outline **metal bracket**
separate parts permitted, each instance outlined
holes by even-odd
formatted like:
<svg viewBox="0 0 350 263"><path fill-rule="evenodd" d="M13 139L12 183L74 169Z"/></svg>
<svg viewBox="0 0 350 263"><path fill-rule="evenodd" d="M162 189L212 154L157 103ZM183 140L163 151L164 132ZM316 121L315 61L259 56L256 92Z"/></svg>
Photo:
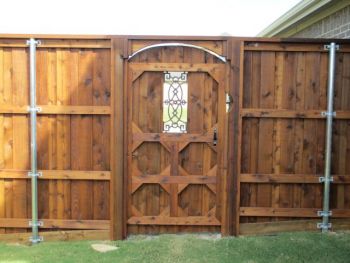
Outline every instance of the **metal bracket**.
<svg viewBox="0 0 350 263"><path fill-rule="evenodd" d="M35 45L39 46L37 45L41 45L41 41L40 40L36 40L34 41ZM31 41L32 40L27 40L26 43L26 45L30 45Z"/></svg>
<svg viewBox="0 0 350 263"><path fill-rule="evenodd" d="M230 105L229 106L232 104L233 100L231 95L227 93L226 94L226 105Z"/></svg>
<svg viewBox="0 0 350 263"><path fill-rule="evenodd" d="M32 227L32 226L43 227L44 226L43 221L37 221L36 225L35 223L34 225L33 221L29 221L29 226Z"/></svg>
<svg viewBox="0 0 350 263"><path fill-rule="evenodd" d="M42 172L32 173L33 172L28 172L28 176L31 177L42 177L43 176Z"/></svg>
<svg viewBox="0 0 350 263"><path fill-rule="evenodd" d="M42 108L40 107L32 107L28 106L27 110L29 111L27 112L41 112L42 110Z"/></svg>
<svg viewBox="0 0 350 263"><path fill-rule="evenodd" d="M41 236L39 236L35 239L32 237L29 238L29 241L32 243L37 243L45 241L43 240L45 239Z"/></svg>
<svg viewBox="0 0 350 263"><path fill-rule="evenodd" d="M317 215L320 217L327 217L332 216L332 211L317 211Z"/></svg>
<svg viewBox="0 0 350 263"><path fill-rule="evenodd" d="M327 181L332 182L334 181L333 175L331 178L330 176L327 180L326 177L319 177L319 182L322 183Z"/></svg>
<svg viewBox="0 0 350 263"><path fill-rule="evenodd" d="M324 50L329 50L330 49L330 45L324 45ZM338 45L336 45L336 50L339 50L340 48L340 46Z"/></svg>
<svg viewBox="0 0 350 263"><path fill-rule="evenodd" d="M336 117L336 112L329 112L323 111L322 113L321 111L321 116L325 117L330 116Z"/></svg>
<svg viewBox="0 0 350 263"><path fill-rule="evenodd" d="M233 100L232 96L228 93L226 93L226 112L229 112L230 111L232 106Z"/></svg>
<svg viewBox="0 0 350 263"><path fill-rule="evenodd" d="M332 223L326 223L328 224L321 223L317 223L317 227L318 229L327 230L331 228L332 228Z"/></svg>

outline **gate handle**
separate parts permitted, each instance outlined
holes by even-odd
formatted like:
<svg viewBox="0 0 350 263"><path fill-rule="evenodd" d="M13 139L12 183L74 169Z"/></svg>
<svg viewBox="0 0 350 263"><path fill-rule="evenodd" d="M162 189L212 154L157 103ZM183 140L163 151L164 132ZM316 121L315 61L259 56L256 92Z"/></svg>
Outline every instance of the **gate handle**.
<svg viewBox="0 0 350 263"><path fill-rule="evenodd" d="M216 146L217 144L217 128L214 128L213 137L213 145Z"/></svg>

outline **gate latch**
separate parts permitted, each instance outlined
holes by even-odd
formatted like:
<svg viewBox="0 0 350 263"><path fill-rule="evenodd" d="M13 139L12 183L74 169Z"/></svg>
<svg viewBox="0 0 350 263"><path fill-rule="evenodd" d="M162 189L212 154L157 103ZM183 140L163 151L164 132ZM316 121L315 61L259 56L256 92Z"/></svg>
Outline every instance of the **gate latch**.
<svg viewBox="0 0 350 263"><path fill-rule="evenodd" d="M217 144L217 128L214 128L213 137L213 145L216 146Z"/></svg>

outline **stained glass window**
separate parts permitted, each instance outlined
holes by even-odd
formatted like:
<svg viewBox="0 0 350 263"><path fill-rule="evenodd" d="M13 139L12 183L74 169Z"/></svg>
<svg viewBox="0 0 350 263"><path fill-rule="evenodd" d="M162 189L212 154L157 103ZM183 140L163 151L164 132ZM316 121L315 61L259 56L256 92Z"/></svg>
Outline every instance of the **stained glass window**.
<svg viewBox="0 0 350 263"><path fill-rule="evenodd" d="M168 133L187 133L187 124L188 96L188 89L187 72L164 72L163 97L163 121L164 125L163 132Z"/></svg>

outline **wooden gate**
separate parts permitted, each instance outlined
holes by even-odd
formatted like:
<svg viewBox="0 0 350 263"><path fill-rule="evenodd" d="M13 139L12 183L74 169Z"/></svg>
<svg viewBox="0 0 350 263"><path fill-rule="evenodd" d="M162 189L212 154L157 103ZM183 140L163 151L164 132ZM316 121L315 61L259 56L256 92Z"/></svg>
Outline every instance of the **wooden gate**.
<svg viewBox="0 0 350 263"><path fill-rule="evenodd" d="M148 51L128 63L127 104L127 133L128 137L127 156L127 180L128 184L127 199L127 215L128 233L149 233L181 231L218 231L221 224L221 178L225 176L223 167L225 162L224 151L226 138L225 79L226 65L210 56L209 60L200 62L201 58L209 57L204 52L187 47L177 47L169 48L165 47L158 50ZM162 59L156 54L169 51L173 54ZM150 62L156 57L156 62ZM178 57L183 58L179 63Z"/></svg>

